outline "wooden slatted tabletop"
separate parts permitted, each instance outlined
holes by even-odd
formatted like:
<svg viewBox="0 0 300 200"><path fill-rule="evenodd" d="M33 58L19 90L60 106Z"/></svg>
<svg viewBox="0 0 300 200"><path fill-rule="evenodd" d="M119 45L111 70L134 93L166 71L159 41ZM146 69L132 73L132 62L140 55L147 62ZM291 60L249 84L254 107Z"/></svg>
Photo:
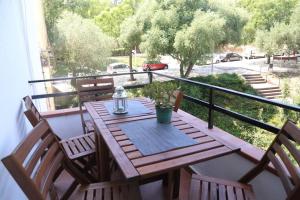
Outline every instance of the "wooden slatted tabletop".
<svg viewBox="0 0 300 200"><path fill-rule="evenodd" d="M130 116L111 115L106 109L104 105L105 101L85 103L85 107L90 114L95 123L95 127L98 131L108 147L122 171L124 175L127 179L136 178L147 178L187 166L199 162L211 159L235 152L239 149L223 142L219 139L208 135L200 131L199 129L188 123L188 120L184 119L174 111L171 124L189 137L195 140L197 143L193 145L178 148L167 151L146 156L145 157L122 130L119 125L129 122L140 120L151 119L156 118L153 103L145 98L139 98L138 100L143 103L146 107L152 110L153 112L145 114Z"/></svg>

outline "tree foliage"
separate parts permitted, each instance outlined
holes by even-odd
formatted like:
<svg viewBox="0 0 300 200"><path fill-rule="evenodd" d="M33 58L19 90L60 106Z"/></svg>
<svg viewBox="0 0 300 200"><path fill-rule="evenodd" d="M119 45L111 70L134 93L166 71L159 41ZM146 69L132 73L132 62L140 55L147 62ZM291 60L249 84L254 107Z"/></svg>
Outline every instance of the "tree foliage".
<svg viewBox="0 0 300 200"><path fill-rule="evenodd" d="M111 3L111 1L109 0L66 0L64 1L65 7L66 9L80 15L85 18L93 18L93 17L98 15L104 10L110 7Z"/></svg>
<svg viewBox="0 0 300 200"><path fill-rule="evenodd" d="M289 54L293 53L299 49L300 47L300 22L297 20L300 19L300 2L299 2L293 12L291 16L291 19L290 23L277 23L272 27L271 27L269 31L267 30L259 30L256 35L256 43L260 49L264 50L269 56L270 56L276 53L279 54L285 53Z"/></svg>
<svg viewBox="0 0 300 200"><path fill-rule="evenodd" d="M48 37L50 42L54 41L53 40L54 34L54 28L55 24L63 11L63 0L44 0L43 3L44 12L45 18L45 22L46 24Z"/></svg>
<svg viewBox="0 0 300 200"><path fill-rule="evenodd" d="M254 41L256 32L256 30L265 30L269 31L275 24L280 23L288 23L290 19L293 9L295 5L298 0L240 0L241 4L248 10L251 16L249 21L244 29L244 42L247 43Z"/></svg>
<svg viewBox="0 0 300 200"><path fill-rule="evenodd" d="M120 35L120 26L123 21L128 17L134 14L138 4L141 0L123 0L122 3L112 7L106 9L94 18L97 25L106 33L111 36L117 39Z"/></svg>
<svg viewBox="0 0 300 200"><path fill-rule="evenodd" d="M167 1L157 1L157 3L152 5L152 10L147 12L153 13L151 17L145 17L143 22L141 22L142 28L146 32L142 38L143 41L141 45L142 48L151 59L161 55L167 54L180 61L180 75L183 77L187 77L191 71L194 64L206 55L211 53L220 45L228 43L236 43L239 41L242 29L247 20L242 8L233 9L229 7L223 7L218 4L217 1L211 1L203 0L199 1L179 0L171 0Z"/></svg>
<svg viewBox="0 0 300 200"><path fill-rule="evenodd" d="M91 20L85 19L76 14L64 11L61 17L58 21L56 25L56 30L55 39L53 45L58 62L56 67L67 67L69 72L73 72L73 76L78 75L78 73L83 73L87 74L102 69L106 66L106 58L110 56L113 45L112 39L105 35Z"/></svg>

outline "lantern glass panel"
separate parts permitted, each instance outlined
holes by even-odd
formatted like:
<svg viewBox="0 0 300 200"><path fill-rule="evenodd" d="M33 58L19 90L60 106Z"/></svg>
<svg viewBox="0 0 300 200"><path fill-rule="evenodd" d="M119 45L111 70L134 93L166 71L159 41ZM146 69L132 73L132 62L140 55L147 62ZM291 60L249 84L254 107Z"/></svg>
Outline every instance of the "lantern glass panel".
<svg viewBox="0 0 300 200"><path fill-rule="evenodd" d="M114 113L117 114L123 114L128 112L127 107L128 109L127 100L127 96L126 92L123 87L117 87L115 92L113 96L114 104Z"/></svg>

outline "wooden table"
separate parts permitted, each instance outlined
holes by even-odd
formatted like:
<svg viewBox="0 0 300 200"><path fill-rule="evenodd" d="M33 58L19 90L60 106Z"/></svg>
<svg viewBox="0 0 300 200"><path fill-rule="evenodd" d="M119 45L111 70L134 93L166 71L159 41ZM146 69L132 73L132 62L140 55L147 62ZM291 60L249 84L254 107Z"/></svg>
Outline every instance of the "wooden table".
<svg viewBox="0 0 300 200"><path fill-rule="evenodd" d="M103 140L101 145L105 144L111 153L126 178L129 179L137 178L142 179L148 178L168 172L172 172L173 171L189 165L218 157L235 152L239 149L224 142L217 138L214 138L200 131L189 123L187 119L174 112L172 118L172 124L181 131L198 142L197 144L185 147L179 148L156 154L145 156L139 151L125 133L120 129L119 125L126 122L156 118L154 106L152 102L145 98L138 98L138 100L151 110L151 113L131 116L113 115L109 113L104 105L105 101L91 102L85 103L85 107L91 116L95 124L95 128ZM102 166L102 169L107 169L108 166ZM101 164L107 165L107 162ZM104 149L103 151L108 151Z"/></svg>

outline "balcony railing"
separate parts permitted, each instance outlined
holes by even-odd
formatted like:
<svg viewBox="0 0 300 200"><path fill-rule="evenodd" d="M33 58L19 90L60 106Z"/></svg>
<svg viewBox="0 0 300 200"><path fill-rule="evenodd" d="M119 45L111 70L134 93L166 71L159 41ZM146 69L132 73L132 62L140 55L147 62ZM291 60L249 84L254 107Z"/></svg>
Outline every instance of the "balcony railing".
<svg viewBox="0 0 300 200"><path fill-rule="evenodd" d="M180 78L164 74L157 72L153 72L152 71L148 72L122 73L116 74L110 74L91 76L67 77L61 78L57 78L41 80L33 80L29 81L29 84L63 81L69 80L70 81L79 79L104 77L111 76L124 76L132 74L136 75L141 74L148 74L148 82L152 83L154 76L167 78L173 80L188 84L193 85L200 88L205 88L209 90L209 96L208 101L190 96L188 95L184 95L184 99L188 101L208 108L208 128L213 128L214 121L213 116L213 112L219 112L241 121L263 129L270 132L277 134L279 130L279 128L256 119L242 114L237 112L232 111L221 106L214 104L214 96L216 91L232 95L237 97L241 97L255 101L281 108L292 111L300 112L300 107L298 106L286 104L278 101L271 100L261 97L225 88L212 85L191 80L184 78ZM36 94L32 95L32 99L36 99L76 95L76 91L70 91L68 92L62 92L46 94ZM139 88L144 87L147 83L140 84L130 85L125 86L126 89Z"/></svg>

